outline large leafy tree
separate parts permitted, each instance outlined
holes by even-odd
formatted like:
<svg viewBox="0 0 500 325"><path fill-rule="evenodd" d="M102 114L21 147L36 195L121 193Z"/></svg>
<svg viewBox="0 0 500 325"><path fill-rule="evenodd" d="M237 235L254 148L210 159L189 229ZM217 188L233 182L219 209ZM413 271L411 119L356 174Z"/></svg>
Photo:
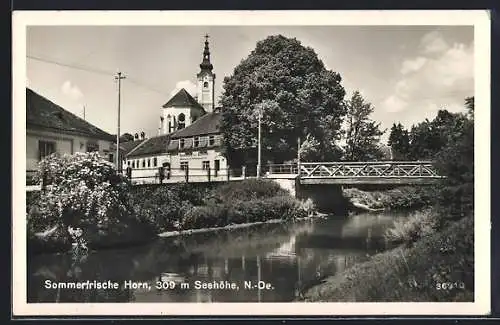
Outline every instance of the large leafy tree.
<svg viewBox="0 0 500 325"><path fill-rule="evenodd" d="M410 142L408 130L407 131L401 123L393 123L390 133L388 141L388 146L390 146L393 154L393 158L398 160L402 160L407 158L409 150Z"/></svg>
<svg viewBox="0 0 500 325"><path fill-rule="evenodd" d="M412 127L410 134L410 150L409 154L411 159L432 159L444 148L451 142L455 141L462 135L464 126L470 118L468 118L464 113L452 113L446 110L439 110L437 115L432 121L426 120Z"/></svg>
<svg viewBox="0 0 500 325"><path fill-rule="evenodd" d="M263 161L281 162L291 160L297 156L297 142L299 138L304 139L308 136L318 141L322 159L334 159L337 154L335 143L339 140L342 119L346 112L342 102L345 92L340 83L342 79L338 73L327 70L312 48L304 47L298 40L279 35L269 37L257 43L256 47L234 70L232 76L224 78L224 90L221 100L223 111L221 129L224 135L229 163L234 166L255 161L257 155L258 115L261 111L262 139L262 153Z"/></svg>
<svg viewBox="0 0 500 325"><path fill-rule="evenodd" d="M473 114L474 110L474 97L470 97L465 99L465 105L467 110L467 114L459 113L453 114L453 118L449 123L445 135L446 143L440 151L434 156L435 164L441 175L447 176L440 194L438 198L440 204L452 217L459 218L472 212L474 207L474 118Z"/></svg>
<svg viewBox="0 0 500 325"><path fill-rule="evenodd" d="M380 130L380 123L373 121L370 117L374 110L373 106L363 98L359 91L355 91L350 99L346 103L347 110L346 129L345 138L346 136L346 143L344 147L344 159L351 161L359 161L379 159L382 155L380 148L380 138L384 131Z"/></svg>

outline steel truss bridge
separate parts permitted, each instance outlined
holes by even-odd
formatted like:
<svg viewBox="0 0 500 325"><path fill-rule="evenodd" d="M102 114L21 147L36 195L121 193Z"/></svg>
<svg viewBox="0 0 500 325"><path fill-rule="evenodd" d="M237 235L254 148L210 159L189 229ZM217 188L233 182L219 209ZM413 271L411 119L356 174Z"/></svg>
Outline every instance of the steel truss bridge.
<svg viewBox="0 0 500 325"><path fill-rule="evenodd" d="M303 162L295 164L269 165L266 177L278 179L283 178L293 178L300 175L300 180L301 184L407 184L432 184L440 181L445 178L439 175L432 162L428 161L376 161L372 162Z"/></svg>

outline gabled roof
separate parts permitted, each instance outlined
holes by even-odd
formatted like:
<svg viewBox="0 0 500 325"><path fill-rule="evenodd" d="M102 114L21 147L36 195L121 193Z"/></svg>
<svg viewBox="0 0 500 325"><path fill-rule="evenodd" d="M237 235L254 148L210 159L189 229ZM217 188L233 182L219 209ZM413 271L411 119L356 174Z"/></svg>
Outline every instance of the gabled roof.
<svg viewBox="0 0 500 325"><path fill-rule="evenodd" d="M163 108L174 107L190 107L198 109L204 111L204 109L187 91L183 88L177 92L169 101L162 106Z"/></svg>
<svg viewBox="0 0 500 325"><path fill-rule="evenodd" d="M177 131L171 134L172 139L195 136L212 134L216 134L220 133L221 112L214 112L212 113L208 113L202 116L190 125L183 129Z"/></svg>
<svg viewBox="0 0 500 325"><path fill-rule="evenodd" d="M103 140L113 141L114 137L110 134L100 129L79 117L61 107L30 89L26 87L26 124L27 128L41 128L63 133L67 133L85 136Z"/></svg>
<svg viewBox="0 0 500 325"><path fill-rule="evenodd" d="M156 137L152 137L145 140L139 146L132 150L128 153L127 157L144 156L159 154L167 152L167 147L169 143L170 139L170 134L165 135L161 135Z"/></svg>

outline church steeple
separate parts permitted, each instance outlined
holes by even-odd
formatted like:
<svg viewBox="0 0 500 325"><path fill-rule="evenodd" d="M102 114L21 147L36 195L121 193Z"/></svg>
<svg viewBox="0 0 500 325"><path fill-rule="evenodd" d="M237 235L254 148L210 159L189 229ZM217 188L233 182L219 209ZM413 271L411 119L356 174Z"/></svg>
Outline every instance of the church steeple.
<svg viewBox="0 0 500 325"><path fill-rule="evenodd" d="M210 61L210 54L208 38L209 38L208 33L205 37L205 45L203 53L203 60L200 66L201 71L197 75L197 99L199 103L203 106L206 112L212 112L215 106L215 100L214 85L216 76L213 72L213 66Z"/></svg>
<svg viewBox="0 0 500 325"><path fill-rule="evenodd" d="M200 66L202 72L204 71L211 72L213 68L213 66L210 61L210 55L209 44L208 40L209 36L207 33L205 36L205 45L203 53L203 60Z"/></svg>

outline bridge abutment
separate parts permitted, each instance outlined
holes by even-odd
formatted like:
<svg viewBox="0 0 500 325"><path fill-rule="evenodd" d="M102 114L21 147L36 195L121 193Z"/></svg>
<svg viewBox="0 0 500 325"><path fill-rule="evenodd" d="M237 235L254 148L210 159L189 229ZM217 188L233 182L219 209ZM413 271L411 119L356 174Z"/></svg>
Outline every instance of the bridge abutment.
<svg viewBox="0 0 500 325"><path fill-rule="evenodd" d="M322 184L301 184L300 179L297 177L293 178L278 178L272 179L293 196L301 200L305 200L310 199L314 204L319 212L324 213L331 213L342 216L347 215L348 209L348 200L343 196L342 185L332 184L326 186Z"/></svg>
<svg viewBox="0 0 500 325"><path fill-rule="evenodd" d="M311 199L319 213L330 213L341 216L346 216L348 213L348 200L344 197L341 185L330 185L326 186L319 184L302 184L299 178L295 178L295 188L296 198L303 200Z"/></svg>

